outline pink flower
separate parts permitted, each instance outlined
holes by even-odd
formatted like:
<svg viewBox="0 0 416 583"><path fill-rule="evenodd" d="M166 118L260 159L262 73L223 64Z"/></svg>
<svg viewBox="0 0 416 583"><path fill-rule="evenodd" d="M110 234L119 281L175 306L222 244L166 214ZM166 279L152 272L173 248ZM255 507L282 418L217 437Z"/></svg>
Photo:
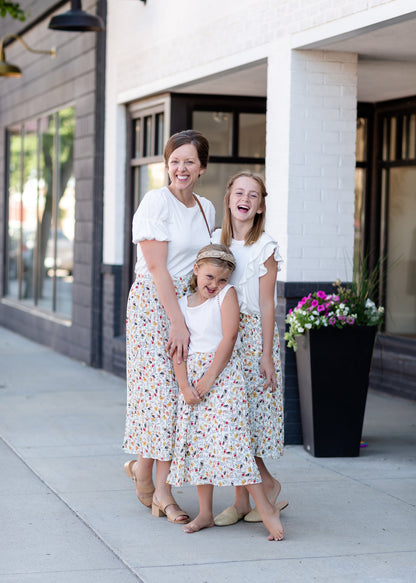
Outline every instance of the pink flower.
<svg viewBox="0 0 416 583"><path fill-rule="evenodd" d="M318 312L322 312L325 311L326 307L324 304L322 304L317 307Z"/></svg>
<svg viewBox="0 0 416 583"><path fill-rule="evenodd" d="M336 321L336 318L334 317L329 318L329 321L328 321L331 326L335 325Z"/></svg>
<svg viewBox="0 0 416 583"><path fill-rule="evenodd" d="M312 299L311 306L313 308L314 308L318 306L319 304L319 303L315 298L313 301Z"/></svg>
<svg viewBox="0 0 416 583"><path fill-rule="evenodd" d="M347 324L352 325L354 324L355 320L352 316L348 316L346 322L347 320Z"/></svg>
<svg viewBox="0 0 416 583"><path fill-rule="evenodd" d="M288 313L291 314L293 310L291 309L289 309Z"/></svg>
<svg viewBox="0 0 416 583"><path fill-rule="evenodd" d="M328 296L324 292L320 290L316 294L318 298L325 300L327 297Z"/></svg>

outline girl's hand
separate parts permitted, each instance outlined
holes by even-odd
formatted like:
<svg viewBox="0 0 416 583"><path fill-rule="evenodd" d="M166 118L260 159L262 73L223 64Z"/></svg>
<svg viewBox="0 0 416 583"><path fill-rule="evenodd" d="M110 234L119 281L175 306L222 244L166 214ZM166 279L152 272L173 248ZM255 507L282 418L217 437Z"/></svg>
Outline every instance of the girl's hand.
<svg viewBox="0 0 416 583"><path fill-rule="evenodd" d="M266 378L266 382L264 388L268 388L270 386L273 393L276 389L277 385L275 369L274 364L272 357L263 355L260 362L260 371L262 375Z"/></svg>
<svg viewBox="0 0 416 583"><path fill-rule="evenodd" d="M171 324L170 328L169 337L166 347L171 359L174 355L179 365L182 361L186 361L188 356L189 340L190 337L189 332L184 322L180 324Z"/></svg>
<svg viewBox="0 0 416 583"><path fill-rule="evenodd" d="M206 379L206 375L205 374L202 378L197 381L196 386L196 390L200 398L201 398L207 393L208 393L211 388L213 383Z"/></svg>
<svg viewBox="0 0 416 583"><path fill-rule="evenodd" d="M189 405L196 405L200 403L200 397L198 393L195 388L190 385L187 386L182 389L181 389L185 402Z"/></svg>

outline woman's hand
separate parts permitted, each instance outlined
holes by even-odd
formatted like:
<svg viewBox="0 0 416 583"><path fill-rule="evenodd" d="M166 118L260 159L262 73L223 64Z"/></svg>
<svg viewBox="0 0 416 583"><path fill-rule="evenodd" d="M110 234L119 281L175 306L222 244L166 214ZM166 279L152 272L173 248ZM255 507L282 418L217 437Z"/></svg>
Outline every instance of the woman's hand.
<svg viewBox="0 0 416 583"><path fill-rule="evenodd" d="M170 328L169 337L166 348L169 354L170 358L175 358L179 365L182 361L186 361L188 356L189 342L190 337L189 332L183 320L182 322L177 324L171 324Z"/></svg>
<svg viewBox="0 0 416 583"><path fill-rule="evenodd" d="M264 388L268 388L270 386L273 393L276 389L277 385L275 369L274 363L272 357L263 355L260 362L260 370L261 374L265 377L266 381Z"/></svg>
<svg viewBox="0 0 416 583"><path fill-rule="evenodd" d="M181 391L185 401L188 405L196 405L200 403L200 397L197 392L195 388L190 385L187 386L182 388Z"/></svg>

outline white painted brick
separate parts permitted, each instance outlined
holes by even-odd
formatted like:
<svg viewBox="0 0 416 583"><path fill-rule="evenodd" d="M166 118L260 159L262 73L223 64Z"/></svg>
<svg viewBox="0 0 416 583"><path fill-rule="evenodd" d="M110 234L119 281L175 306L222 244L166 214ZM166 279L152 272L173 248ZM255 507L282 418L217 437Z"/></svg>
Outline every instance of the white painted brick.
<svg viewBox="0 0 416 583"><path fill-rule="evenodd" d="M322 206L321 211L320 209L321 216L328 216L332 215L336 217L338 214L339 209L338 202L335 200L331 201L326 201ZM318 213L317 205L310 201L304 201L304 211L312 213Z"/></svg>
<svg viewBox="0 0 416 583"><path fill-rule="evenodd" d="M345 139L347 138L346 133L348 133L354 125L351 121L355 122L355 120L323 120L323 128L325 132L327 130L332 131L336 131L343 132L343 138ZM354 139L355 137L355 131L354 133Z"/></svg>
<svg viewBox="0 0 416 583"><path fill-rule="evenodd" d="M314 190L330 189L334 190L338 189L338 181L337 177L323 176L317 179L313 178L308 178L308 187Z"/></svg>
<svg viewBox="0 0 416 583"><path fill-rule="evenodd" d="M353 215L354 211L354 201L350 199L349 203L343 202L338 202L338 209L339 213L344 214Z"/></svg>
<svg viewBox="0 0 416 583"><path fill-rule="evenodd" d="M340 96L342 92L343 88L341 85L312 85L307 87L307 94L317 96L315 95L324 96Z"/></svg>
<svg viewBox="0 0 416 583"><path fill-rule="evenodd" d="M351 167L339 165L335 166L322 166L322 176L327 177L335 177L339 179L345 178L350 180L351 174Z"/></svg>
<svg viewBox="0 0 416 583"><path fill-rule="evenodd" d="M303 248L303 256L307 259L311 257L315 257L319 256L325 259L324 264L326 264L326 259L331 258L331 259L336 258L336 248L332 246L328 247L310 247L312 246ZM323 259L320 259L321 264Z"/></svg>
<svg viewBox="0 0 416 583"><path fill-rule="evenodd" d="M303 281L317 281L316 274L316 270L320 271L319 270L320 265L319 264L319 260L311 258L306 261L304 258L299 259L290 257L290 249L289 254L291 267L295 269L296 271L301 273L305 273L305 266L309 270L313 270L314 275L309 278L303 278Z"/></svg>
<svg viewBox="0 0 416 583"><path fill-rule="evenodd" d="M301 176L308 180L311 177L315 177L320 176L321 172L319 166L315 165L291 165L293 176Z"/></svg>

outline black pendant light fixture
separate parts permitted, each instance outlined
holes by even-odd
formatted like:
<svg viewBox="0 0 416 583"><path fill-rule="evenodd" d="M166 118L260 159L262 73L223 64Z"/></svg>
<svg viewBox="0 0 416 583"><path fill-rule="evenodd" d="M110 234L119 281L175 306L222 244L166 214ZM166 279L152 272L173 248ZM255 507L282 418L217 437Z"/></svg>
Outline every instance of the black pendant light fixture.
<svg viewBox="0 0 416 583"><path fill-rule="evenodd" d="M54 16L49 23L49 28L55 30L59 30L71 32L85 32L89 31L96 32L104 30L104 24L102 20L99 16L89 14L82 10L81 4L81 0L71 0L71 9L64 13Z"/></svg>
<svg viewBox="0 0 416 583"><path fill-rule="evenodd" d="M33 53L44 54L48 54L55 58L56 54L55 49L45 50L40 50L31 48L19 35L15 34L10 34L12 35L7 35L0 39L0 76L7 77L13 77L18 78L22 76L22 73L19 67L10 63L6 61L5 53L4 44L7 40L12 39L18 40L25 48L27 50Z"/></svg>

